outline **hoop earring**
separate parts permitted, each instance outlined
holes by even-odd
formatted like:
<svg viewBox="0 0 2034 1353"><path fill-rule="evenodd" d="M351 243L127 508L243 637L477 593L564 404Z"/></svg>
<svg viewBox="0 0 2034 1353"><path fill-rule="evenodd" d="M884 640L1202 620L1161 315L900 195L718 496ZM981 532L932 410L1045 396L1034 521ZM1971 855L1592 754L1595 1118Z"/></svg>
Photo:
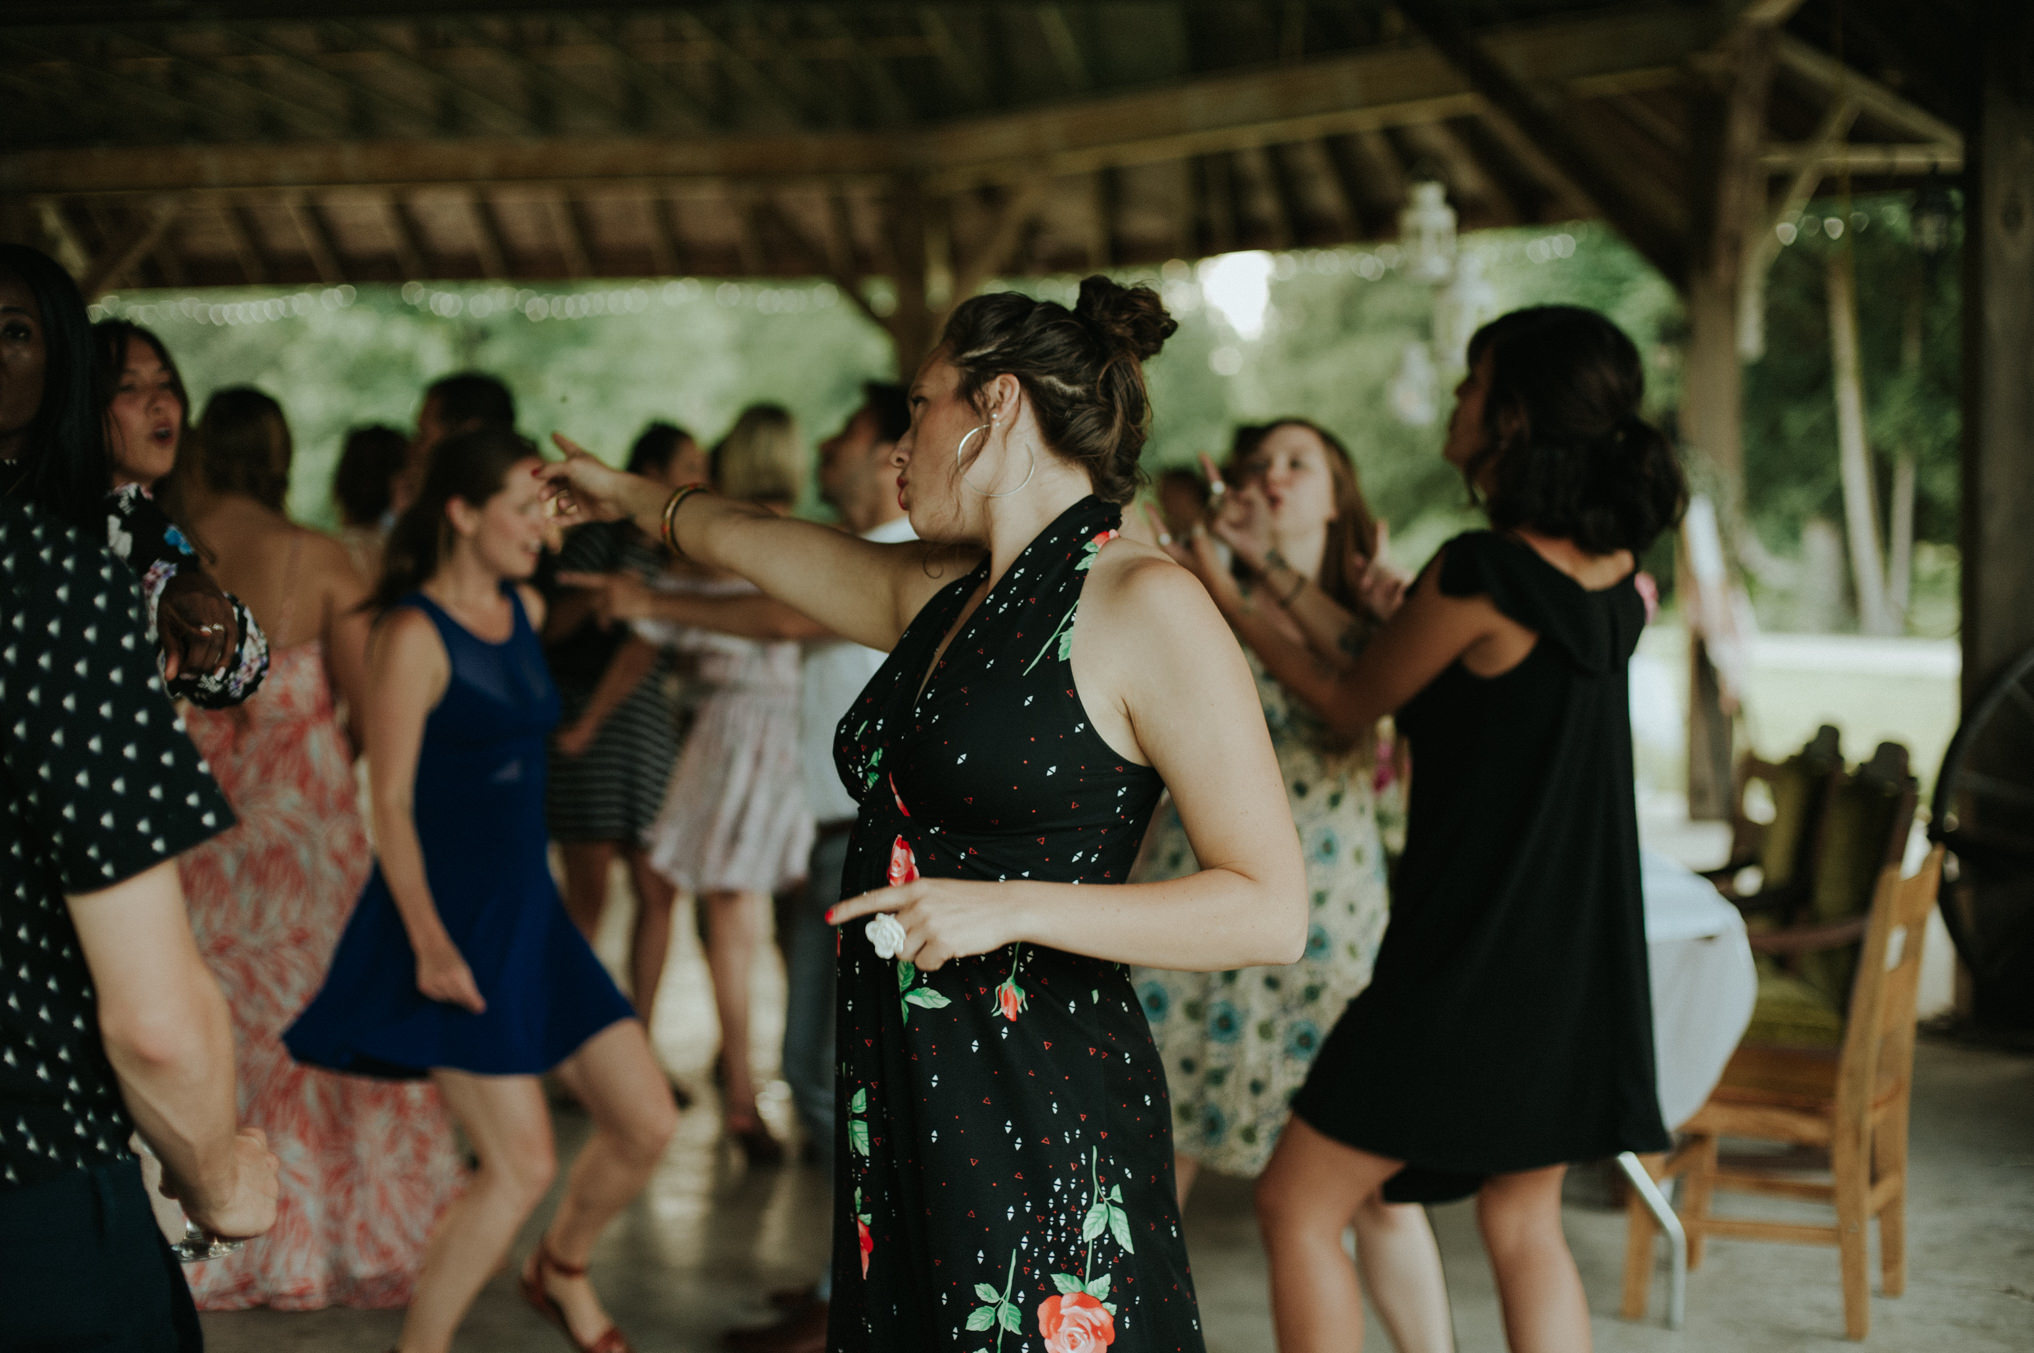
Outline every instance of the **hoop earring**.
<svg viewBox="0 0 2034 1353"><path fill-rule="evenodd" d="M981 496L988 498L997 498L1014 495L1029 485L1035 473L1037 463L1035 451L1027 445L1029 464L1025 478L1011 489L994 492L975 490ZM966 483L965 472L961 482Z"/></svg>
<svg viewBox="0 0 2034 1353"><path fill-rule="evenodd" d="M997 498L1013 495L1028 486L1035 474L1037 462L1035 450L1026 445L1029 462L1027 472L1022 481L1011 489L994 492L974 489L967 479L967 467L963 466L961 472L961 483L984 498ZM956 448L957 464L968 441L974 434L986 432L998 420L992 419L987 423L980 425L964 434Z"/></svg>

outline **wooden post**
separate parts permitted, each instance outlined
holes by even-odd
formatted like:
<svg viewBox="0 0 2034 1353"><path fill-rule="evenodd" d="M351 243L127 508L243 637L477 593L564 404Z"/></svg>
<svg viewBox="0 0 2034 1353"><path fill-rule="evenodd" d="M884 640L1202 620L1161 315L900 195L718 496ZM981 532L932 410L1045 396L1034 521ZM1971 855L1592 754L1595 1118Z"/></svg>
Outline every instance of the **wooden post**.
<svg viewBox="0 0 2034 1353"><path fill-rule="evenodd" d="M929 249L926 225L927 203L920 183L908 176L897 179L890 201L890 243L894 258L895 309L885 321L896 351L899 380L908 382L936 339L939 317L933 311L928 293Z"/></svg>
<svg viewBox="0 0 2034 1353"><path fill-rule="evenodd" d="M1993 681L2009 660L2034 642L2034 511L2034 82L2022 57L2034 40L2034 10L2012 5L1978 7L1980 31L1971 50L1982 52L1973 134L1966 140L1964 273L1962 583L1963 694L1967 706Z"/></svg>
<svg viewBox="0 0 2034 1353"><path fill-rule="evenodd" d="M1773 33L1765 26L1742 29L1723 50L1729 60L1715 93L1699 101L1695 125L1704 132L1692 178L1695 196L1690 205L1695 231L1684 289L1689 330L1684 363L1680 427L1685 444L1706 464L1728 538L1741 526L1743 509L1743 383L1738 343L1748 231L1763 229L1767 202L1758 158L1773 63ZM1732 729L1720 700L1720 681L1698 636L1691 634L1687 774L1688 811L1692 819L1717 820L1728 816L1732 781Z"/></svg>
<svg viewBox="0 0 2034 1353"><path fill-rule="evenodd" d="M1877 485L1866 428L1853 257L1837 252L1828 259L1825 271L1839 459L1847 542L1861 632L1877 635L1890 633L1880 541Z"/></svg>

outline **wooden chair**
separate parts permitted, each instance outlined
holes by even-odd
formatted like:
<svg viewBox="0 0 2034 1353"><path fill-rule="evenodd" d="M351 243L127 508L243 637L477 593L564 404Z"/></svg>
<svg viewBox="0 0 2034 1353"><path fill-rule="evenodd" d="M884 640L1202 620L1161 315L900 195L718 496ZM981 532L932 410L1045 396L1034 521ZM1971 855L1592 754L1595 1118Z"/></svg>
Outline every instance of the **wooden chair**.
<svg viewBox="0 0 2034 1353"><path fill-rule="evenodd" d="M1719 891L1749 916L1767 916L1780 925L1792 924L1814 885L1813 866L1820 844L1824 811L1843 768L1838 729L1825 724L1799 751L1776 763L1747 754L1740 759L1734 775L1730 853L1725 865L1703 872ZM1769 803L1770 817L1753 814L1752 788L1757 785ZM1746 888L1741 882L1755 868L1757 882Z"/></svg>
<svg viewBox="0 0 2034 1353"><path fill-rule="evenodd" d="M1904 746L1882 742L1871 759L1849 774L1835 773L1823 796L1812 860L1803 872L1807 891L1787 908L1788 916L1747 915L1748 937L1759 964L1759 996L1744 1042L1756 1045L1834 1050L1841 1044L1859 951L1881 871L1903 860L1919 795Z"/></svg>
<svg viewBox="0 0 2034 1353"><path fill-rule="evenodd" d="M1741 1046L1707 1104L1683 1128L1683 1139L1670 1156L1645 1158L1646 1169L1656 1179L1684 1178L1678 1216L1687 1236L1689 1267L1699 1267L1708 1236L1836 1245L1839 1249L1846 1334L1853 1339L1865 1338L1869 1324L1868 1229L1872 1217L1879 1219L1883 1292L1895 1297L1904 1290L1907 1143L1918 987L1926 922L1936 900L1944 851L1938 844L1915 875L1902 879L1897 864L1882 871L1868 918L1842 1045L1833 1051ZM1828 1151L1828 1180L1786 1178L1733 1161L1728 1168L1718 1165L1718 1139L1759 1140ZM1710 1203L1719 1188L1833 1204L1837 1220L1831 1226L1712 1215ZM1655 1224L1639 1199L1629 1203L1623 1315L1643 1319L1649 1294Z"/></svg>

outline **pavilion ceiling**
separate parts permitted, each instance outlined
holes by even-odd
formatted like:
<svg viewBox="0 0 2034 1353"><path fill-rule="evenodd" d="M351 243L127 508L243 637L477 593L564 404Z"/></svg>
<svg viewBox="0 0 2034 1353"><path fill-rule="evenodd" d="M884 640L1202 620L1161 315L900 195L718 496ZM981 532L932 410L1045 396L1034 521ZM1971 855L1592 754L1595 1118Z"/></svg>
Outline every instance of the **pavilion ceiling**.
<svg viewBox="0 0 2034 1353"><path fill-rule="evenodd" d="M1410 178L1439 177L1468 228L1608 216L1673 276L1692 232L1688 165L1705 147L1704 100L1719 50L1751 9L1782 19L1758 160L1773 203L1846 168L1862 187L1961 165L1942 58L1896 3L1859 0L1844 17L1845 59L1832 54L1830 4L1589 3L1584 0L1293 0L1118 0L1114 3L553 3L18 0L0 13L0 83L10 111L0 150L0 234L51 248L96 292L113 286L632 276L830 276L853 287L913 256L932 260L931 288L963 294L989 275L1131 265L1238 249L1322 246L1390 237Z"/></svg>

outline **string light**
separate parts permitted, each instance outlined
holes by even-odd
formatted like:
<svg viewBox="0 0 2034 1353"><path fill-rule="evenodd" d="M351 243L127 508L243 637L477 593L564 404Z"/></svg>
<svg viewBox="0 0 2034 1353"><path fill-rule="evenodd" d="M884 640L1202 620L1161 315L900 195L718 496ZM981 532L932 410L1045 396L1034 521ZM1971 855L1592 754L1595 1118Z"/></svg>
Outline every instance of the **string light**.
<svg viewBox="0 0 2034 1353"><path fill-rule="evenodd" d="M406 306L443 318L518 319L528 323L575 321L646 314L655 306L673 310L710 298L717 306L774 315L798 314L837 307L843 297L831 282L786 285L727 281L709 288L698 279L680 278L657 282L620 283L565 291L548 291L498 284L439 287L416 281L403 284L397 294ZM156 293L130 297L109 294L89 307L91 319L122 318L150 327L179 322L210 326L234 326L295 321L352 307L360 298L356 286L340 285L277 295L225 299L222 291L171 296Z"/></svg>

